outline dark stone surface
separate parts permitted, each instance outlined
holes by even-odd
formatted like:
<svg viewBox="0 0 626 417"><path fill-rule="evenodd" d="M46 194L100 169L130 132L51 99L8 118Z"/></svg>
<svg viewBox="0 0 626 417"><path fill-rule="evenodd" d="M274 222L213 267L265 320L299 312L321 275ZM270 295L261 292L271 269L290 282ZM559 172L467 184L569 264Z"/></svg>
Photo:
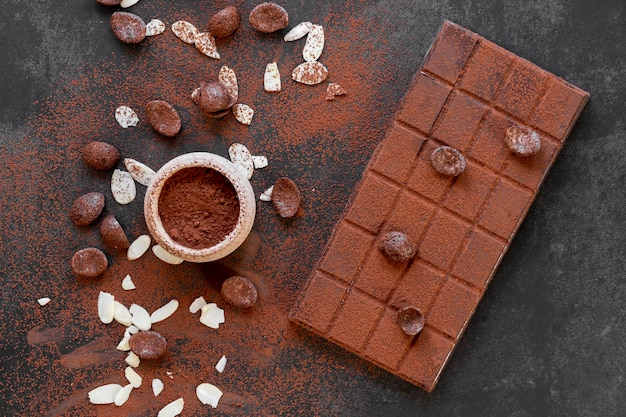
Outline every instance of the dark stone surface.
<svg viewBox="0 0 626 417"><path fill-rule="evenodd" d="M600 4L594 0L474 1L380 1L348 5L350 13L375 23L362 29L364 38L383 53L387 72L394 75L379 100L395 104L403 95L443 20L451 19L591 93L590 100L570 136L434 392L429 394L363 363L338 348L312 337L303 337L276 357L276 373L294 372L301 360L322 357L339 367L311 392L292 392L282 395L291 410L312 410L323 415L360 416L620 416L626 413L624 402L626 363L625 303L626 213L625 205L626 111L626 3L618 1ZM41 323L35 300L51 280L71 287L73 280L66 276L49 276L45 270L64 261L80 244L99 241L70 229L64 220L41 220L46 211L61 217L64 206L51 196L33 198L31 216L14 213L20 193L12 188L13 177L31 175L33 188L53 190L57 184L69 184L72 196L89 189L89 180L47 161L48 144L27 127L42 109L41 103L68 90L61 82L81 74L87 64L124 51L107 30L111 10L92 1L5 0L0 23L0 78L0 229L5 235L0 237L0 378L0 408L6 416L43 415L60 401L45 390L73 383L72 375L57 375L36 363L23 362L39 349L52 360L89 340L92 330L79 328L60 335L67 343L34 345L27 343L27 333ZM335 1L296 1L285 4L293 24L305 20L324 22ZM330 169L326 175L338 192L351 190L364 167L366 155L358 154L347 167ZM17 173L7 163L26 156L37 159L44 172ZM143 2L165 11L168 1L144 0L134 7L140 13ZM326 227L339 217L338 211L319 215ZM60 320L72 315L52 304L48 306ZM330 231L328 227L312 238L324 242ZM121 212L121 222L131 224L131 213ZM319 254L313 254L304 267L311 268ZM249 10L256 3L244 2ZM64 415L61 410L48 415Z"/></svg>

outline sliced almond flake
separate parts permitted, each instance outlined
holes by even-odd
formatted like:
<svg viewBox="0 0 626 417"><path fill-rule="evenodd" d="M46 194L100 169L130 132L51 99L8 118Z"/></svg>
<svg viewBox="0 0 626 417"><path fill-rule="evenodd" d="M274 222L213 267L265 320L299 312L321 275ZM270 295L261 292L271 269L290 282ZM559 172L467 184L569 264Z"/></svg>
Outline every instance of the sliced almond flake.
<svg viewBox="0 0 626 417"><path fill-rule="evenodd" d="M123 337L121 341L118 344L116 348L118 350L126 352L130 351L130 343L129 345L130 337L131 335L127 332L125 332Z"/></svg>
<svg viewBox="0 0 626 417"><path fill-rule="evenodd" d="M125 359L125 362L130 366L134 368L137 368L140 364L140 359L138 355L131 351L131 353L130 351Z"/></svg>
<svg viewBox="0 0 626 417"><path fill-rule="evenodd" d="M237 102L238 96L238 84L235 72L230 68L226 66L221 66L218 76L218 81L226 87L231 97L233 97Z"/></svg>
<svg viewBox="0 0 626 417"><path fill-rule="evenodd" d="M150 315L146 309L136 304L132 304L129 309L129 310L132 315L132 324L136 326L139 330L149 330L151 327L151 322Z"/></svg>
<svg viewBox="0 0 626 417"><path fill-rule="evenodd" d="M132 325L126 329L126 333L127 332L131 335L135 334L139 332L139 330L136 326Z"/></svg>
<svg viewBox="0 0 626 417"><path fill-rule="evenodd" d="M134 110L127 106L118 106L115 111L115 118L119 125L123 128L133 127L137 125L139 121L138 117Z"/></svg>
<svg viewBox="0 0 626 417"><path fill-rule="evenodd" d="M128 260L135 260L140 258L149 248L151 243L151 239L149 235L141 235L134 241L130 245L127 251L127 256Z"/></svg>
<svg viewBox="0 0 626 417"><path fill-rule="evenodd" d="M112 322L114 318L115 306L115 299L113 295L107 292L100 291L98 299L98 315L100 319L103 323L108 324Z"/></svg>
<svg viewBox="0 0 626 417"><path fill-rule="evenodd" d="M245 174L248 179L252 177L254 170L254 166L252 160L252 156L250 152L245 145L238 143L233 143L229 148L229 155L231 160L236 166L240 167Z"/></svg>
<svg viewBox="0 0 626 417"><path fill-rule="evenodd" d="M152 313L150 317L151 321L153 324L164 320L171 316L178 309L179 303L177 300L174 299L169 302L163 306L159 308Z"/></svg>
<svg viewBox="0 0 626 417"><path fill-rule="evenodd" d="M39 298L37 301L40 306L44 306L48 304L51 300L50 298L46 297L42 298Z"/></svg>
<svg viewBox="0 0 626 417"><path fill-rule="evenodd" d="M164 385L162 381L158 378L154 378L152 381L152 388L154 396L156 397L163 391Z"/></svg>
<svg viewBox="0 0 626 417"><path fill-rule="evenodd" d="M305 62L301 64L294 69L292 73L292 78L294 81L308 85L313 85L318 84L324 81L328 76L328 71L324 65L316 61L314 62Z"/></svg>
<svg viewBox="0 0 626 417"><path fill-rule="evenodd" d="M166 28L166 26L164 22L158 19L151 19L146 25L146 36L155 36L160 34L164 32Z"/></svg>
<svg viewBox="0 0 626 417"><path fill-rule="evenodd" d="M339 96L347 94L346 90L339 85L340 84L333 83L329 83L326 91L326 95L325 100L334 100L336 96Z"/></svg>
<svg viewBox="0 0 626 417"><path fill-rule="evenodd" d="M113 404L118 393L122 388L122 386L118 384L106 384L89 391L88 395L89 399L92 404Z"/></svg>
<svg viewBox="0 0 626 417"><path fill-rule="evenodd" d="M183 411L184 405L184 398L178 398L178 399L168 404L161 409L158 413L157 417L175 417L179 415Z"/></svg>
<svg viewBox="0 0 626 417"><path fill-rule="evenodd" d="M198 385L196 389L196 393L199 400L204 404L210 405L212 408L216 408L223 393L220 389L213 385L208 383L203 383Z"/></svg>
<svg viewBox="0 0 626 417"><path fill-rule="evenodd" d="M114 304L114 320L121 324L125 326L129 326L133 323L131 322L132 316L129 310L121 303L115 299Z"/></svg>
<svg viewBox="0 0 626 417"><path fill-rule="evenodd" d="M180 39L184 42L190 44L194 44L196 35L199 33L198 29L192 24L186 21L181 21L176 22L172 24L171 29L174 34Z"/></svg>
<svg viewBox="0 0 626 417"><path fill-rule="evenodd" d="M234 116L237 121L245 125L250 125L252 121L254 114L254 110L249 106L245 104L238 104L233 105L232 110Z"/></svg>
<svg viewBox="0 0 626 417"><path fill-rule="evenodd" d="M209 303L201 308L202 314L201 312L200 322L208 327L215 329L218 329L220 324L225 323L224 310L220 308L214 303Z"/></svg>
<svg viewBox="0 0 626 417"><path fill-rule="evenodd" d="M293 41L300 39L306 35L310 32L312 26L313 26L311 22L301 22L289 31L284 37L284 41L288 42Z"/></svg>
<svg viewBox="0 0 626 417"><path fill-rule="evenodd" d="M122 288L125 290L132 290L136 289L135 284L134 284L130 275L126 275L124 279L122 281Z"/></svg>
<svg viewBox="0 0 626 417"><path fill-rule="evenodd" d="M141 386L142 382L142 377L131 367L129 366L125 368L125 377L134 388L138 388Z"/></svg>
<svg viewBox="0 0 626 417"><path fill-rule="evenodd" d="M159 245L152 246L152 250L155 256L161 260L165 262L174 265L182 264L183 260L171 254L164 249Z"/></svg>
<svg viewBox="0 0 626 417"><path fill-rule="evenodd" d="M219 373L223 373L224 370L227 363L227 359L225 355L223 355L219 360L215 366L215 368Z"/></svg>
<svg viewBox="0 0 626 417"><path fill-rule="evenodd" d="M120 4L120 7L123 8L128 8L136 4L140 0L122 0Z"/></svg>
<svg viewBox="0 0 626 417"><path fill-rule="evenodd" d="M207 305L207 303L204 298L205 297L201 296L197 298L190 304L189 311L193 314L194 314L199 311L200 311L203 306Z"/></svg>
<svg viewBox="0 0 626 417"><path fill-rule="evenodd" d="M260 169L264 168L268 166L268 160L266 156L257 155L253 155L251 156L253 163L253 165L255 169Z"/></svg>
<svg viewBox="0 0 626 417"><path fill-rule="evenodd" d="M261 201L265 201L267 202L271 201L273 189L273 185L270 187L261 194L259 198Z"/></svg>
<svg viewBox="0 0 626 417"><path fill-rule="evenodd" d="M324 45L324 32L323 27L319 25L313 24L307 36L307 39L303 49L303 57L305 61L309 62L313 62L318 60L321 55L323 51Z"/></svg>
<svg viewBox="0 0 626 417"><path fill-rule="evenodd" d="M144 164L138 161L131 158L124 158L124 164L128 172L135 181L142 185L148 186L156 174L155 171L150 168Z"/></svg>
<svg viewBox="0 0 626 417"><path fill-rule="evenodd" d="M136 188L135 183L132 177L128 172L117 169L115 169L111 178L111 191L116 202L123 205L128 204L134 200L136 196Z"/></svg>
<svg viewBox="0 0 626 417"><path fill-rule="evenodd" d="M128 400L130 395L133 388L132 384L129 384L125 386L116 394L114 401L115 406L121 406Z"/></svg>
<svg viewBox="0 0 626 417"><path fill-rule="evenodd" d="M211 34L206 32L196 34L194 42L197 49L205 55L212 58L216 59L220 59L220 55L217 50L215 39Z"/></svg>
<svg viewBox="0 0 626 417"><path fill-rule="evenodd" d="M271 62L266 65L266 69L264 75L264 87L265 91L272 92L281 92L281 82L280 73L276 62Z"/></svg>

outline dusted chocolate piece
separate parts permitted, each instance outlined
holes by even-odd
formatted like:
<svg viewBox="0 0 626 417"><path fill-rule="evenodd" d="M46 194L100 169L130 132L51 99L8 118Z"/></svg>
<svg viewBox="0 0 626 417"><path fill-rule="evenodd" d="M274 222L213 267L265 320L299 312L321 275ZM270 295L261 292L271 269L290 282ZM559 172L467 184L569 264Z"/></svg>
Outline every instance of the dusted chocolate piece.
<svg viewBox="0 0 626 417"><path fill-rule="evenodd" d="M93 141L87 144L83 149L82 157L85 164L97 170L107 170L112 168L119 162L121 155L117 148L105 142Z"/></svg>
<svg viewBox="0 0 626 417"><path fill-rule="evenodd" d="M108 261L105 254L100 250L93 247L89 247L78 251L74 254L71 260L71 267L74 273L78 277L91 278L95 278L103 274L106 270L108 266Z"/></svg>
<svg viewBox="0 0 626 417"><path fill-rule="evenodd" d="M128 12L114 12L110 19L110 25L114 35L119 40L124 43L131 44L142 42L146 35L146 23L138 16Z"/></svg>
<svg viewBox="0 0 626 417"><path fill-rule="evenodd" d="M230 6L219 11L209 20L208 29L212 36L218 38L222 38L230 36L240 27L240 14L236 7Z"/></svg>
<svg viewBox="0 0 626 417"><path fill-rule="evenodd" d="M103 242L107 245L115 249L126 249L131 245L124 231L114 215L107 215L102 221L100 225L100 232Z"/></svg>
<svg viewBox="0 0 626 417"><path fill-rule="evenodd" d="M277 4L269 2L265 2L258 5L252 10L249 16L249 21L252 27L261 32L266 33L271 33L287 27L288 25L288 15L285 9Z"/></svg>
<svg viewBox="0 0 626 417"><path fill-rule="evenodd" d="M414 242L404 233L396 231L391 231L384 235L379 244L379 248L383 254L393 261L402 263L413 259L417 252L417 248Z"/></svg>
<svg viewBox="0 0 626 417"><path fill-rule="evenodd" d="M588 99L588 94L464 28L446 21L429 51L386 136L378 146L357 187L344 216L338 223L291 316L293 321L427 391L432 391L540 187L543 180ZM523 159L508 150L504 135L512 124L536 133L542 143L536 155ZM410 263L398 263L386 256L379 245L388 233L399 230L414 242L418 251ZM447 157L433 164L432 155L450 148L455 159L451 165ZM523 144L524 149L536 148L531 140ZM448 168L444 176L432 168Z"/></svg>
<svg viewBox="0 0 626 417"><path fill-rule="evenodd" d="M96 2L102 5L109 6L119 6L122 0L96 0Z"/></svg>
<svg viewBox="0 0 626 417"><path fill-rule="evenodd" d="M165 101L161 100L152 100L146 106L146 116L149 123L156 132L168 137L173 137L181 130L181 119L178 113L174 107Z"/></svg>
<svg viewBox="0 0 626 417"><path fill-rule="evenodd" d="M222 83L210 83L202 82L199 88L193 92L192 99L198 106L206 116L213 118L220 118L228 114L231 107L236 103L237 99L231 96L227 88Z"/></svg>
<svg viewBox="0 0 626 417"><path fill-rule="evenodd" d="M95 222L100 215L105 205L105 198L103 194L98 192L92 192L83 195L76 199L73 204L69 214L70 218L75 225L79 227L87 226Z"/></svg>
<svg viewBox="0 0 626 417"><path fill-rule="evenodd" d="M141 331L131 336L129 340L129 344L132 352L136 354L140 359L149 360L154 360L163 356L166 352L167 346L167 342L164 336L155 331L149 330L145 331Z"/></svg>
<svg viewBox="0 0 626 417"><path fill-rule="evenodd" d="M448 146L442 146L435 149L431 155L431 164L435 170L441 174L456 176L465 171L466 161L462 154L455 148Z"/></svg>
<svg viewBox="0 0 626 417"><path fill-rule="evenodd" d="M301 200L301 195L298 187L292 180L286 177L282 177L277 180L273 186L272 197L271 201L279 215L284 218L289 218L296 215L300 206Z"/></svg>
<svg viewBox="0 0 626 417"><path fill-rule="evenodd" d="M510 151L521 157L527 157L538 153L540 149L540 139L538 134L534 131L517 125L513 125L507 129L505 136L505 141Z"/></svg>
<svg viewBox="0 0 626 417"><path fill-rule="evenodd" d="M247 278L240 276L232 276L225 281L222 285L221 292L222 296L231 304L237 307L246 308L250 308L256 303L258 296L257 290L254 284Z"/></svg>

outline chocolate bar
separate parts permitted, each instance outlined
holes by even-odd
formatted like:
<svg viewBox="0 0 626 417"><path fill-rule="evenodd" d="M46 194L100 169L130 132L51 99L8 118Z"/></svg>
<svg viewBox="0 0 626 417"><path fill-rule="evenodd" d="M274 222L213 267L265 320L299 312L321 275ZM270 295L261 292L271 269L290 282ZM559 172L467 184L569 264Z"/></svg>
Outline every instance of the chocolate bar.
<svg viewBox="0 0 626 417"><path fill-rule="evenodd" d="M459 25L445 21L389 128L370 161L342 219L338 222L321 259L309 279L291 316L293 321L398 376L430 392L434 387L537 193L541 184L588 99L587 93ZM417 255L406 263L391 259L380 250L380 239L390 231L399 232L417 247ZM539 152L522 158L510 151L504 139L510 126L530 132L540 139ZM440 146L452 147L462 154L464 171L458 175L443 175L432 168L431 155ZM423 328L417 335L407 334L399 320L399 311L407 306L422 314Z"/></svg>

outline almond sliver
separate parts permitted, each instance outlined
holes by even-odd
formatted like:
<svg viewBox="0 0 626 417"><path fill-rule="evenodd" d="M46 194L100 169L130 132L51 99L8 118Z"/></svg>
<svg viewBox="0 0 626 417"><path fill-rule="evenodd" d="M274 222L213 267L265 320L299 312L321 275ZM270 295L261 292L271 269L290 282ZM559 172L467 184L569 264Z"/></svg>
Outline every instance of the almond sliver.
<svg viewBox="0 0 626 417"><path fill-rule="evenodd" d="M179 415L183 411L184 405L184 398L178 398L178 399L168 404L161 409L156 417L175 417Z"/></svg>
<svg viewBox="0 0 626 417"><path fill-rule="evenodd" d="M230 95L237 101L238 97L238 84L235 72L230 68L226 66L221 66L218 76L218 81L227 88Z"/></svg>
<svg viewBox="0 0 626 417"><path fill-rule="evenodd" d="M211 384L207 383L201 383L196 389L196 393L199 400L204 404L210 405L213 408L217 408L219 401L223 394L221 390L215 386Z"/></svg>
<svg viewBox="0 0 626 417"><path fill-rule="evenodd" d="M134 241L130 245L127 251L127 256L128 260L135 260L140 258L149 248L151 243L151 239L149 235L141 235Z"/></svg>
<svg viewBox="0 0 626 417"><path fill-rule="evenodd" d="M177 300L174 299L169 302L156 310L151 314L150 319L153 324L164 320L171 316L178 309L179 303Z"/></svg>
<svg viewBox="0 0 626 417"><path fill-rule="evenodd" d="M113 295L107 292L100 291L98 299L98 315L100 319L103 323L108 324L112 322L114 318L115 308L115 299Z"/></svg>
<svg viewBox="0 0 626 417"><path fill-rule="evenodd" d="M281 92L281 82L280 73L276 62L271 62L266 65L266 69L264 75L264 87L265 91L272 92Z"/></svg>
<svg viewBox="0 0 626 417"><path fill-rule="evenodd" d="M245 104L238 104L233 105L232 109L235 119L239 122L245 125L250 125L252 121L254 114L254 110L249 106Z"/></svg>
<svg viewBox="0 0 626 417"><path fill-rule="evenodd" d="M136 188L135 183L132 177L128 172L117 169L115 169L111 178L111 191L116 202L123 205L128 204L134 200L136 196Z"/></svg>
<svg viewBox="0 0 626 417"><path fill-rule="evenodd" d="M129 309L129 310L132 315L132 324L141 330L149 330L151 327L152 321L151 323L150 315L146 309L136 304L132 304Z"/></svg>
<svg viewBox="0 0 626 417"><path fill-rule="evenodd" d="M164 385L162 381L158 378L154 378L152 381L152 388L154 396L156 397L163 391Z"/></svg>
<svg viewBox="0 0 626 417"><path fill-rule="evenodd" d="M93 404L110 404L114 403L116 395L122 388L122 386L118 384L108 384L96 388L88 392L89 401Z"/></svg>
<svg viewBox="0 0 626 417"><path fill-rule="evenodd" d="M133 127L137 125L139 121L139 119L137 115L131 107L125 106L118 106L115 111L115 118L119 125L123 128Z"/></svg>
<svg viewBox="0 0 626 417"><path fill-rule="evenodd" d="M318 84L324 81L328 76L328 71L324 65L316 61L312 62L305 62L301 64L294 69L292 73L292 78L294 81L308 85L313 85Z"/></svg>
<svg viewBox="0 0 626 417"><path fill-rule="evenodd" d="M124 158L124 164L128 172L135 181L144 186L148 186L156 174L155 171L150 168L144 164L138 161L131 158Z"/></svg>
<svg viewBox="0 0 626 417"><path fill-rule="evenodd" d="M116 394L114 401L115 406L122 406L129 398L131 392L133 388L134 388L132 384L129 384L125 386Z"/></svg>
<svg viewBox="0 0 626 417"><path fill-rule="evenodd" d="M248 179L252 177L254 170L254 165L252 160L252 156L250 152L245 145L239 143L235 143L230 146L228 151L231 161L243 171Z"/></svg>
<svg viewBox="0 0 626 417"><path fill-rule="evenodd" d="M165 262L174 265L182 264L183 260L171 254L164 249L160 245L156 245L152 247L153 254L161 260Z"/></svg>
<svg viewBox="0 0 626 417"><path fill-rule="evenodd" d="M196 35L199 33L198 29L192 24L186 21L181 21L176 22L172 24L171 29L174 34L180 39L184 42L190 44L194 44Z"/></svg>
<svg viewBox="0 0 626 417"><path fill-rule="evenodd" d="M132 323L132 316L130 312L123 304L116 300L114 302L114 320L121 324L125 326L130 326Z"/></svg>
<svg viewBox="0 0 626 417"><path fill-rule="evenodd" d="M196 35L194 41L196 48L205 55L212 58L216 59L220 59L220 54L218 53L215 38L207 32L203 32Z"/></svg>
<svg viewBox="0 0 626 417"><path fill-rule="evenodd" d="M307 36L307 40L303 49L303 57L305 61L309 62L313 62L318 60L322 53L324 46L324 31L322 26L313 24L311 29Z"/></svg>
<svg viewBox="0 0 626 417"><path fill-rule="evenodd" d="M312 22L301 22L289 31L284 37L284 41L288 42L293 41L300 39L306 35L310 32L312 26Z"/></svg>
<svg viewBox="0 0 626 417"><path fill-rule="evenodd" d="M166 28L166 26L164 22L158 19L151 19L146 25L146 36L155 36L160 34L164 32Z"/></svg>

